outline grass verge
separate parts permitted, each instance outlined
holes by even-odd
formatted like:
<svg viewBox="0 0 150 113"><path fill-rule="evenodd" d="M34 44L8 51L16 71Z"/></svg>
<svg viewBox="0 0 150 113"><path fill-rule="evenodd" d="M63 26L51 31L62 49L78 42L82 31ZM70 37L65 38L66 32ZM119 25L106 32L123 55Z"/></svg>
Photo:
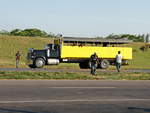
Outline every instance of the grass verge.
<svg viewBox="0 0 150 113"><path fill-rule="evenodd" d="M19 50L21 54L20 68L25 68L29 67L26 64L26 58L28 50L28 48L43 49L45 44L54 42L52 38L31 37L28 37L14 36L0 35L0 68L14 68L15 66L15 53ZM150 52L150 48L146 51L141 51L140 49L141 47L146 45L146 43L130 43L132 44L121 45L127 47L132 47L133 49L133 60L129 61L129 66L124 66L123 69L149 69L150 63L150 56L149 58ZM70 64L62 64L55 66L45 66L48 68L57 68L68 69L74 68L79 69L79 68L78 64L72 64L68 63ZM113 68L115 67L111 68L109 69L115 69Z"/></svg>
<svg viewBox="0 0 150 113"><path fill-rule="evenodd" d="M42 80L47 79L57 79L55 80L59 79L62 80L60 79L69 80L150 80L150 74L146 73L119 73L113 72L109 73L105 72L98 73L97 76L92 76L88 74L82 73L78 73L62 72L14 72L0 71L0 79L44 79Z"/></svg>

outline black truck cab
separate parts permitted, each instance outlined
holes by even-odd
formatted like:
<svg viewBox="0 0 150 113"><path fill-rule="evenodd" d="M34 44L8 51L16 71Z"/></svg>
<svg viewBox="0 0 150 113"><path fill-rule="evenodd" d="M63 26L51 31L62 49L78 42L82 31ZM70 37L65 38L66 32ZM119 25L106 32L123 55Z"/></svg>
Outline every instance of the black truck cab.
<svg viewBox="0 0 150 113"><path fill-rule="evenodd" d="M60 60L60 45L56 44L48 44L44 47L46 48L42 50L38 50L31 48L28 50L27 58L29 67L36 68L41 68L45 65L54 65L59 64Z"/></svg>

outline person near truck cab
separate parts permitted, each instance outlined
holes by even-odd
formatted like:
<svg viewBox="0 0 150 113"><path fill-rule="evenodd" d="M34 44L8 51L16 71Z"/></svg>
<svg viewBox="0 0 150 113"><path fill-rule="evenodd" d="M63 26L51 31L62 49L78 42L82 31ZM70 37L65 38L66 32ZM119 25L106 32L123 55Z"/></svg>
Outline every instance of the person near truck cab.
<svg viewBox="0 0 150 113"><path fill-rule="evenodd" d="M91 55L90 61L91 67L91 73L92 75L96 75L96 69L99 63L98 57L96 53L92 54L94 55Z"/></svg>
<svg viewBox="0 0 150 113"><path fill-rule="evenodd" d="M120 72L122 60L122 56L120 51L118 51L118 54L116 56L116 68L118 72Z"/></svg>
<svg viewBox="0 0 150 113"><path fill-rule="evenodd" d="M16 56L16 68L19 68L20 56L21 56L19 51L18 50L15 56Z"/></svg>

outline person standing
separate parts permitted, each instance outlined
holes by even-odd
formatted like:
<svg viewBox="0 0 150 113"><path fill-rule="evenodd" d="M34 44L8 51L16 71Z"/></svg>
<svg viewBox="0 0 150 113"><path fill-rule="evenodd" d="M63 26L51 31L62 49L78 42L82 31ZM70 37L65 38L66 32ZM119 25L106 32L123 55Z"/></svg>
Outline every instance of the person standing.
<svg viewBox="0 0 150 113"><path fill-rule="evenodd" d="M98 57L96 53L92 54L94 55L91 55L90 61L91 65L91 73L92 75L96 75L96 69L99 63Z"/></svg>
<svg viewBox="0 0 150 113"><path fill-rule="evenodd" d="M16 68L19 68L20 56L21 56L19 51L18 50L15 56L16 56Z"/></svg>
<svg viewBox="0 0 150 113"><path fill-rule="evenodd" d="M116 68L118 72L120 72L122 60L122 56L120 51L118 51L118 54L116 56Z"/></svg>

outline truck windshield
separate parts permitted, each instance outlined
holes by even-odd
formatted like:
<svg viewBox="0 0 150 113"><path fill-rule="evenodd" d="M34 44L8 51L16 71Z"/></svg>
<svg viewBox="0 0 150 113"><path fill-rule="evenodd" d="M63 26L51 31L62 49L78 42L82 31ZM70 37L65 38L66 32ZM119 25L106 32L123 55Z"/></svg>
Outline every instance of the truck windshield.
<svg viewBox="0 0 150 113"><path fill-rule="evenodd" d="M45 49L56 50L58 49L58 45L56 44L47 44L46 46L45 44Z"/></svg>

